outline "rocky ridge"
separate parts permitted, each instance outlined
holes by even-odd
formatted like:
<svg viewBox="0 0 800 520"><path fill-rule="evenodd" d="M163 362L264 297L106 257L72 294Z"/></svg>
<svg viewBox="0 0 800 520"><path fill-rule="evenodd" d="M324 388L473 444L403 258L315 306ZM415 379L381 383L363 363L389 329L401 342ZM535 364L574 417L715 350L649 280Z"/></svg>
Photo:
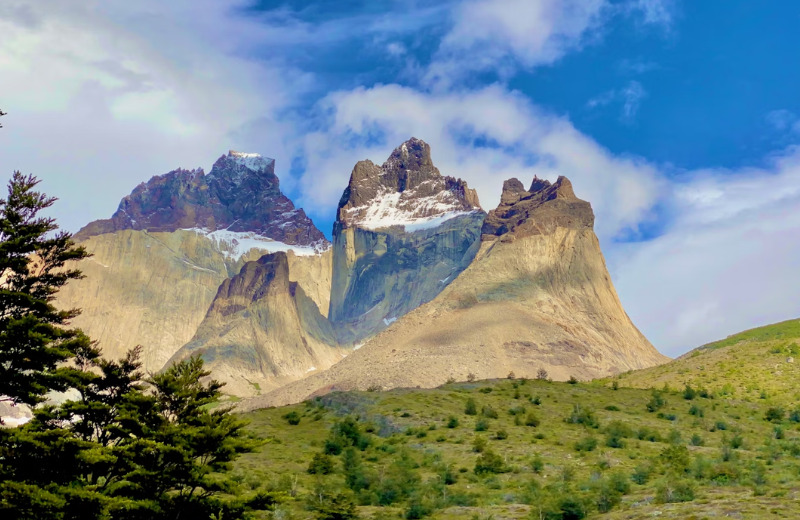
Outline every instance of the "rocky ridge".
<svg viewBox="0 0 800 520"><path fill-rule="evenodd" d="M183 229L193 229L206 233L217 233L231 241L255 240L265 242L273 241L283 244L308 248L312 250L326 250L329 246L329 242L302 210L298 208L280 191L279 180L274 171L275 161L255 154L231 151L216 161L207 176L202 169L187 170L177 169L141 184L122 200L117 210L110 219L92 222L76 233L76 239L81 240L92 236L129 229L156 232L171 232Z"/></svg>
<svg viewBox="0 0 800 520"><path fill-rule="evenodd" d="M214 378L227 383L226 391L239 396L255 395L301 378L317 370L324 370L344 357L345 350L338 348L332 326L297 282L290 281L290 264L286 253L279 252L263 256L257 260L245 263L238 274L222 282L202 322L191 340L172 356L167 365L197 354L202 355Z"/></svg>

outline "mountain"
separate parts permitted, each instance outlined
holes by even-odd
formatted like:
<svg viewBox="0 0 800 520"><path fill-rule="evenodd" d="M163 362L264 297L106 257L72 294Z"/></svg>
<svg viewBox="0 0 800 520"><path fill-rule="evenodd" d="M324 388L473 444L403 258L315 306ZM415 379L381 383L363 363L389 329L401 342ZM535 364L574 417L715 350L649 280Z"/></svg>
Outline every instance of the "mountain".
<svg viewBox="0 0 800 520"><path fill-rule="evenodd" d="M290 281L290 265L286 252L277 252L246 263L238 274L222 283L194 337L169 359L168 365L198 354L202 355L214 378L227 383L226 392L239 396L255 395L301 378L314 371L326 369L344 357L345 351L337 346L335 335L331 324L320 312L317 305L297 282Z"/></svg>
<svg viewBox="0 0 800 520"><path fill-rule="evenodd" d="M450 379L505 377L511 373L519 377L535 378L539 369L545 369L552 379L588 379L656 365L667 361L634 326L623 309L607 271L599 243L593 231L594 216L589 203L576 198L569 180L561 176L554 184L536 179L527 191L516 178L506 182L500 205L488 214L483 225L480 248L472 263L431 301L408 313L334 367L242 405L246 409L291 403L334 390L407 387L435 387Z"/></svg>
<svg viewBox="0 0 800 520"><path fill-rule="evenodd" d="M333 266L331 300L329 316L342 343L356 343L384 329L403 315L433 298L467 267L477 253L481 227L485 214L480 207L476 193L464 181L442 175L432 162L429 144L413 137L395 149L383 165L378 166L368 160L356 164L339 204L333 234Z"/></svg>
<svg viewBox="0 0 800 520"><path fill-rule="evenodd" d="M797 382L800 377L800 319L794 319L745 331L699 347L666 364L635 372L621 374L615 378L621 386L644 388L661 388L666 385L674 389L683 389L687 384L696 389L704 389L720 397L794 407L798 399Z"/></svg>
<svg viewBox="0 0 800 520"><path fill-rule="evenodd" d="M66 308L81 307L84 312L72 322L98 341L105 355L116 359L133 346L142 344L145 370L159 370L172 355L195 335L222 283L237 274L245 263L270 252L288 251L289 279L302 285L305 293L325 312L329 305L331 257L330 244L307 216L282 194L274 170L274 161L257 155L230 152L217 160L207 176L202 170L178 169L139 185L121 203L111 219L91 222L74 236L94 255L80 264L86 278L68 284L59 294L58 303Z"/></svg>

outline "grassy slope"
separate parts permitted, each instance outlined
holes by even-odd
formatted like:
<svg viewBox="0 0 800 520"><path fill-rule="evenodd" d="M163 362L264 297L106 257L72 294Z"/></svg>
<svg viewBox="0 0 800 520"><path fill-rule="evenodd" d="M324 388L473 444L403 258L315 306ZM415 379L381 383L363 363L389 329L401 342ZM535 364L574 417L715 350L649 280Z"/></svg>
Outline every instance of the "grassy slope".
<svg viewBox="0 0 800 520"><path fill-rule="evenodd" d="M667 364L621 375L618 379L620 385L641 388L660 387L666 384L673 388L682 388L686 384L708 388L721 397L727 397L750 401L758 400L779 405L789 406L800 399L800 388L797 383L800 376L800 320L790 320L783 322L749 330L700 347Z"/></svg>
<svg viewBox="0 0 800 520"><path fill-rule="evenodd" d="M649 390L629 388L614 390L603 384L576 384L504 380L444 385L438 389L335 393L314 402L247 413L251 430L268 440L261 449L238 460L234 471L244 490L268 490L286 493L272 517L280 520L314 518L305 504L319 486L338 491L346 489L340 456L335 457L335 473L320 478L305 471L314 454L322 450L331 425L349 413L360 415L362 427L373 424L369 447L359 454L371 489L361 493L358 513L365 518L399 518L408 512L409 499L384 508L370 505L370 496L403 460L420 479L416 494L421 502L433 508L429 517L440 519L539 518L539 504L568 494L596 504L596 484L619 472L627 482L637 466L653 466L653 475L645 485L634 484L612 511L601 516L594 505L590 517L622 519L651 518L712 518L730 515L739 518L799 518L800 431L797 423L783 421L784 439L774 439L774 425L763 418L768 405L764 400L704 399L685 400L679 392L665 393L666 407L651 413L645 407L652 396ZM472 450L475 438L485 438L489 449L501 456L510 472L477 476L473 470L479 454ZM668 477L668 466L658 456L672 445L687 446L690 453L690 469L679 477ZM659 489L678 479L696 487L696 499L683 503L658 503ZM488 405L498 412L498 418L488 420L488 432L475 432L475 423L481 416L464 415L465 402L471 396L479 409ZM628 427L634 435L623 440L624 448L606 447L606 427L616 420ZM597 429L565 422L576 404L593 411L601 426ZM575 443L588 437L595 437L599 444L593 452L578 452ZM455 485L441 485L441 469L449 465L458 477ZM636 433L643 428L659 434L661 441L638 440ZM519 426L508 410L522 406L526 411ZM298 425L289 425L283 416L294 410L302 417ZM523 425L529 411L542 420L538 427ZM544 465L537 474L530 464L538 454ZM737 449L724 448L736 437L744 443ZM535 487L552 487L552 492L536 495ZM446 427L451 415L461 423L455 428ZM702 409L702 416L689 414L692 405ZM703 446L690 445L693 435L702 439ZM496 439L499 430L507 432L507 439ZM539 406L530 401L537 396L542 401ZM722 461L725 450L733 459ZM766 481L759 484L761 470Z"/></svg>

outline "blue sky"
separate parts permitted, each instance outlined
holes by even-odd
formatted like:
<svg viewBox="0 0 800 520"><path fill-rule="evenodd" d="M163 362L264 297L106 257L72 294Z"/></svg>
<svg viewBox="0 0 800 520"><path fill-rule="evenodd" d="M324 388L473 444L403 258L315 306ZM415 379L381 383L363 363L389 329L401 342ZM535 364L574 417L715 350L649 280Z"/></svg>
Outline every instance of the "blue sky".
<svg viewBox="0 0 800 520"><path fill-rule="evenodd" d="M366 158L381 163L395 146L412 135L431 143L434 161L445 174L461 177L477 189L486 210L497 204L503 179L569 176L579 196L591 201L597 217L596 230L617 289L631 318L661 351L672 355L745 328L800 315L800 149L800 69L795 67L800 7L791 2L691 2L687 0L490 0L327 2L225 0L121 1L77 0L6 0L0 6L0 107L7 111L0 141L0 169L32 172L43 178L43 188L61 198L54 215L73 232L92 219L108 217L136 184L177 167L208 167L230 148L273 156L284 190L329 236L336 205L355 161Z"/></svg>

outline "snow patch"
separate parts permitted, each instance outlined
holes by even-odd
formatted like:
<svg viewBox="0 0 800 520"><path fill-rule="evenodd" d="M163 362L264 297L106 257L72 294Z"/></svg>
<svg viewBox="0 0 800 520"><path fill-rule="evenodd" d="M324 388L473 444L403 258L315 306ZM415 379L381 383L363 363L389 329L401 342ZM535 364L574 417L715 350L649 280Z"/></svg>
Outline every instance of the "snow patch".
<svg viewBox="0 0 800 520"><path fill-rule="evenodd" d="M318 254L326 250L329 246L321 242L308 246L290 245L258 234L254 232L234 232L226 229L214 231L200 228L189 228L184 231L193 231L210 239L216 246L228 259L237 260L247 253L254 249L268 253L293 251L296 256L309 256Z"/></svg>
<svg viewBox="0 0 800 520"><path fill-rule="evenodd" d="M398 319L397 317L393 317L391 318L384 318L383 320L385 324L385 325L389 326L390 325Z"/></svg>
<svg viewBox="0 0 800 520"><path fill-rule="evenodd" d="M464 210L462 205L450 191L443 191L431 196L417 198L412 189L404 192L385 191L381 193L367 205L347 209L348 221L364 229L375 230L395 226L403 226L407 232L412 232L434 228L453 218L475 212L475 210Z"/></svg>
<svg viewBox="0 0 800 520"><path fill-rule="evenodd" d="M317 370L316 367L313 366L311 367L310 368L306 370L306 374L307 373Z"/></svg>
<svg viewBox="0 0 800 520"><path fill-rule="evenodd" d="M237 152L239 151L230 150L228 156L233 159L235 163L253 171L260 171L265 169L274 163L274 159L264 157L259 154L255 153Z"/></svg>

